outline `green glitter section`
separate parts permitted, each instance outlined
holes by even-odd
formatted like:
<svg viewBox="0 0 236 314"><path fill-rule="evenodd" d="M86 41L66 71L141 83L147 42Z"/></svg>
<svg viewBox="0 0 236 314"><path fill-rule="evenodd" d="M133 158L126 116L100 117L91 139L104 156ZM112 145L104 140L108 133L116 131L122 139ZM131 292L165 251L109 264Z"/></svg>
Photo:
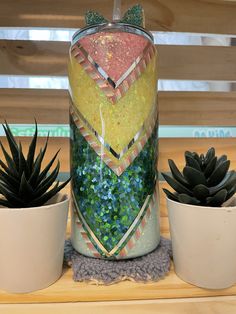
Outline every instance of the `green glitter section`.
<svg viewBox="0 0 236 314"><path fill-rule="evenodd" d="M146 205L145 209L140 217L132 231L131 231L129 235L119 248L116 251L113 255L113 256L108 257L97 245L97 244L94 240L90 235L88 230L84 224L83 226L84 230L86 231L88 235L90 240L94 246L103 258L116 259L116 256L118 256L120 252L126 245L132 237L136 231L139 226L140 223L144 217L146 213L148 207L152 199L152 195L149 199L148 203ZM76 211L76 214L81 222L82 224L82 221L76 207L75 207ZM73 205L75 206L77 205Z"/></svg>
<svg viewBox="0 0 236 314"><path fill-rule="evenodd" d="M144 14L142 6L139 4L137 4L127 10L122 19L119 21L120 23L129 24L142 27L144 26ZM107 23L110 22L99 13L98 12L90 10L86 12L85 16L85 20L86 26L98 25L99 24Z"/></svg>
<svg viewBox="0 0 236 314"><path fill-rule="evenodd" d="M93 11L87 11L85 15L85 22L87 26L90 26L98 24L108 23L108 19L107 21L102 15L97 12Z"/></svg>
<svg viewBox="0 0 236 314"><path fill-rule="evenodd" d="M156 160L157 154L156 150L157 132L156 128L152 135L139 155L119 178L99 157L83 137L75 124L71 120L71 168L73 189L77 203L83 216L87 223L104 247L109 251L116 245L127 231L142 207L147 196L153 194L155 186L156 168Z"/></svg>
<svg viewBox="0 0 236 314"><path fill-rule="evenodd" d="M144 20L143 15L144 17L143 9L141 5L138 4L129 9L128 10L124 15L122 19L120 21L121 23L130 24L142 27L144 24Z"/></svg>

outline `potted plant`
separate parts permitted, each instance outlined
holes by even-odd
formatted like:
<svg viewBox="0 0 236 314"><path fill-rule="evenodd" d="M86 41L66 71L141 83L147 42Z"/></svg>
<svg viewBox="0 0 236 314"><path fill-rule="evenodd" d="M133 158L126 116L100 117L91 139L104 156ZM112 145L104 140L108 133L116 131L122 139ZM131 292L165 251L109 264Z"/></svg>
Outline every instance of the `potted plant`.
<svg viewBox="0 0 236 314"><path fill-rule="evenodd" d="M173 255L175 271L179 277L188 282L200 287L214 289L219 289L228 287L236 283L236 202L234 196L236 189L236 174L234 170L229 171L230 162L225 154L218 158L215 154L215 149L211 147L205 155L186 151L185 156L186 164L181 174L173 160L169 160L169 165L172 176L162 173L165 179L175 192L163 189L167 196L167 202L173 251Z"/></svg>
<svg viewBox="0 0 236 314"><path fill-rule="evenodd" d="M49 172L59 152L57 152L48 164L42 169L42 164L48 145L48 138L43 148L36 155L37 137L37 124L35 121L35 132L28 149L28 153L26 157L23 155L21 142L17 143L7 123L3 126L9 146L9 154L1 142L0 145L5 159L5 163L0 158L0 195L1 193L0 203L0 288L7 291L21 293L28 292L44 288L56 281L60 276L62 271L64 244L68 210L68 196L58 192L68 183L69 180L61 184L55 183L59 170L60 166L59 162L53 171Z"/></svg>

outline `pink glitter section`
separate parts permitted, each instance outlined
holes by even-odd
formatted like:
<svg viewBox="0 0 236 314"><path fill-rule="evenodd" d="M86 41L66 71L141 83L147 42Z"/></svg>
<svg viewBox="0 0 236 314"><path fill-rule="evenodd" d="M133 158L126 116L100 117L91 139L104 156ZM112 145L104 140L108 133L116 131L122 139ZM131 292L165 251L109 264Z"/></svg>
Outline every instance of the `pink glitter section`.
<svg viewBox="0 0 236 314"><path fill-rule="evenodd" d="M94 34L84 37L78 41L89 54L98 65L103 69L114 82L117 82L122 75L127 71L132 64L142 53L144 49L148 43L147 39L141 36L135 34L120 32L102 32Z"/></svg>

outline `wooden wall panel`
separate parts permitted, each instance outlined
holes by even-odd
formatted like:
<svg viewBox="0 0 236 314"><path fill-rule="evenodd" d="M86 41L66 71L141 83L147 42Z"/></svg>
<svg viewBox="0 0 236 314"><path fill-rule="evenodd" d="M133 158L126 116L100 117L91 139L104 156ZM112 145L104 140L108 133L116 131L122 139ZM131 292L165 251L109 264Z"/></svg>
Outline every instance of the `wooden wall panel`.
<svg viewBox="0 0 236 314"><path fill-rule="evenodd" d="M159 92L158 97L158 101L161 125L198 125L221 126L236 126L236 92ZM69 107L68 92L64 90L24 89L0 89L0 123L6 119L9 123L32 123L35 116L39 124L68 124L68 105Z"/></svg>
<svg viewBox="0 0 236 314"><path fill-rule="evenodd" d="M141 0L139 2L143 5L146 17L146 28L152 30L166 30L171 31L209 33L230 34L236 34L236 1L218 0ZM0 26L8 27L9 26L22 26L27 27L31 26L44 27L67 27L78 28L84 26L84 13L89 9L97 10L103 14L108 18L111 19L113 1L107 0L93 1L95 0L57 0L56 6L51 0L40 0L36 1L24 0L19 1L15 0L2 0L0 3ZM122 12L132 5L137 3L137 0L127 0L123 2Z"/></svg>
<svg viewBox="0 0 236 314"><path fill-rule="evenodd" d="M26 123L30 124L34 123L34 116L39 124L69 124L69 104L68 93L66 90L62 90L26 89L0 89L0 122L4 122L5 118L9 123L21 124L22 123Z"/></svg>
<svg viewBox="0 0 236 314"><path fill-rule="evenodd" d="M158 98L160 117L160 124L167 125L187 125L232 126L236 126L236 92L159 92Z"/></svg>
<svg viewBox="0 0 236 314"><path fill-rule="evenodd" d="M158 75L160 79L206 80L236 80L236 47L193 46L158 45L159 63ZM53 76L58 75L67 75L67 69L69 42L25 41L0 40L0 74L25 75L49 75Z"/></svg>

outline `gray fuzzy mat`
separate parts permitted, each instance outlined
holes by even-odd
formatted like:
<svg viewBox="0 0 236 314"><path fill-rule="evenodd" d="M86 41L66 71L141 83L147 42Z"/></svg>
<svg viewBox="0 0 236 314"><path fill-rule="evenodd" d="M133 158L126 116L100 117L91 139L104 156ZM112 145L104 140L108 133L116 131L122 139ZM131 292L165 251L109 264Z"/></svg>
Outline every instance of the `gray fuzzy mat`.
<svg viewBox="0 0 236 314"><path fill-rule="evenodd" d="M171 241L162 237L159 246L152 252L144 256L127 260L119 260L117 261L91 258L83 256L73 249L70 240L67 240L65 244L64 263L73 268L73 279L80 282L84 281L99 284L109 285L124 280L131 280L139 282L157 281L164 277L170 271L170 264L172 256Z"/></svg>

